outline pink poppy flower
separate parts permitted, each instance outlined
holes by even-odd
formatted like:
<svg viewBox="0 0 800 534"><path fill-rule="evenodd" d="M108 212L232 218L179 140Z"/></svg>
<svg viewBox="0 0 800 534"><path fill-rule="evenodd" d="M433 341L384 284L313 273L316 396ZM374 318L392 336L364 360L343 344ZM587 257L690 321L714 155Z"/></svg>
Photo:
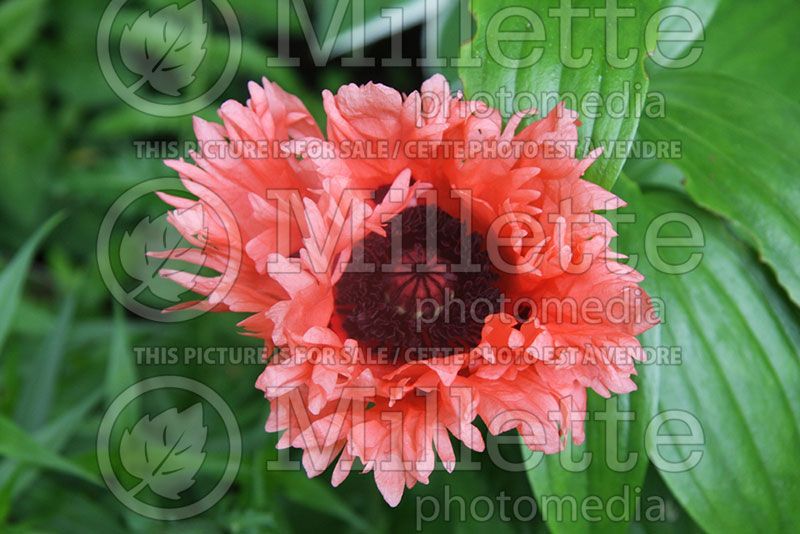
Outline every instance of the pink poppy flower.
<svg viewBox="0 0 800 534"><path fill-rule="evenodd" d="M251 335L261 338L272 355L256 385L271 403L266 431L283 433L277 447L301 447L306 473L314 477L332 466L332 484L339 485L355 465L372 474L387 503L397 505L405 489L428 481L437 457L449 472L456 466L452 437L479 452L485 441L474 423L479 417L493 435L516 428L527 447L552 454L564 448L567 438L582 443L588 387L605 396L633 391L634 361L642 356L636 336L656 322L649 297L639 288L640 275L619 262L609 243L615 234L609 222L595 212L623 205L615 195L580 178L599 153L576 160L578 115L560 105L541 120L520 128L526 113L516 114L504 127L498 111L452 94L443 77L435 76L409 96L379 84L343 86L337 93L323 92L328 134L324 137L300 101L269 82L249 84L251 98L245 106L229 100L219 109L222 125L194 119L200 147L214 146L213 156L202 150L192 156L194 162L168 161L198 201L163 196L176 208L169 220L195 246L180 257L222 272L236 255L237 275L232 283L170 271L163 274L208 298L190 306L250 314L240 325ZM225 217L210 205L209 191L228 206ZM264 147L264 153L256 155L246 147ZM213 216L197 217L198 206ZM230 242L230 234L241 236L241 242Z"/></svg>

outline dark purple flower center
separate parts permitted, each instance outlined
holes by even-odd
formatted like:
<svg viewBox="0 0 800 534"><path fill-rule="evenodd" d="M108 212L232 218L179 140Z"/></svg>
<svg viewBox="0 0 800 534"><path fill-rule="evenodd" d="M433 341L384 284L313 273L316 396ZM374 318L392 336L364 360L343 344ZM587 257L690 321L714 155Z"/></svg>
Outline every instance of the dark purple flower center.
<svg viewBox="0 0 800 534"><path fill-rule="evenodd" d="M372 233L358 244L352 261L335 287L336 311L341 328L370 352L369 360L399 362L449 354L470 349L479 343L485 317L498 309L500 292L496 284L498 276L491 267L482 237L478 233L467 234L463 223L433 206L416 206L404 210L387 225L385 237Z"/></svg>

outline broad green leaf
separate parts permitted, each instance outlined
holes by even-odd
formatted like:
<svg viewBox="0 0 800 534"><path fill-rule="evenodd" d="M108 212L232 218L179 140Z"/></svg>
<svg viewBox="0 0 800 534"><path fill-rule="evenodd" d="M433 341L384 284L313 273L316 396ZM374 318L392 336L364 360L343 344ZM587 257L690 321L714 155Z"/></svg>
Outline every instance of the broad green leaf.
<svg viewBox="0 0 800 534"><path fill-rule="evenodd" d="M800 25L800 4L795 0L772 0L768 2L744 2L740 0L720 0L718 8L706 30L702 55L694 66L694 70L724 74L761 85L790 97L795 95L800 78L800 68L786 62L797 53L797 30Z"/></svg>
<svg viewBox="0 0 800 534"><path fill-rule="evenodd" d="M714 19L717 10L722 0L667 0L662 2L663 9L657 29L662 35L653 53L658 54L658 64L648 63L649 67L670 66L667 68L684 68L681 63L694 61L698 53L702 56L702 52L695 52L695 48L702 47L707 38L707 30Z"/></svg>
<svg viewBox="0 0 800 534"><path fill-rule="evenodd" d="M615 395L607 400L591 392L588 399L588 419L585 424L586 441L579 446L569 443L562 453L554 455L533 454L527 460L529 480L550 531L556 534L587 532L627 532L634 515L637 488L641 492L648 464L644 441L645 431L654 403L654 394L649 385L640 383L639 390L627 395ZM585 503L595 508L587 515L581 510ZM564 514L558 514L557 509L564 509ZM645 372L657 371L648 368Z"/></svg>
<svg viewBox="0 0 800 534"><path fill-rule="evenodd" d="M660 329L663 346L680 348L680 363L661 368L659 408L667 423L647 434L649 457L681 504L706 531L772 531L791 530L798 520L797 504L800 500L800 465L794 445L800 442L800 327L796 310L757 261L752 252L732 235L722 221L694 206L682 195L664 192L639 195L629 183L622 195L631 203L627 211L638 215L637 223L620 227L622 239L631 242L643 231L647 237L645 254L635 259L646 278L645 288L666 303ZM672 244L663 240L678 237Z"/></svg>
<svg viewBox="0 0 800 534"><path fill-rule="evenodd" d="M673 161L686 175L686 188L690 196L701 205L733 221L756 246L763 259L775 269L778 279L796 303L800 303L800 274L795 261L800 255L800 171L800 162L793 154L800 141L800 105L796 102L743 81L720 75L696 73L669 73L654 79L653 88L665 93L668 103L668 112L664 118L642 120L640 137L653 140L666 139L682 141L682 154Z"/></svg>
<svg viewBox="0 0 800 534"><path fill-rule="evenodd" d="M0 308L0 348L1 350L10 327L19 302L26 276L37 247L44 238L63 218L62 214L57 214L47 221L25 244L0 274L0 300L3 304Z"/></svg>
<svg viewBox="0 0 800 534"><path fill-rule="evenodd" d="M35 430L39 428L46 422L51 411L60 373L75 310L75 296L72 292L65 297L53 329L45 338L37 350L27 361L28 367L22 391L17 400L15 418L24 429Z"/></svg>
<svg viewBox="0 0 800 534"><path fill-rule="evenodd" d="M657 469L651 463L649 467L644 487L640 497L639 517L636 522L631 525L631 534L670 534L677 532L684 534L702 534L703 530L694 522L686 511L680 505L670 491L659 474Z"/></svg>
<svg viewBox="0 0 800 534"><path fill-rule="evenodd" d="M548 112L561 100L579 113L581 122L579 154L587 154L594 148L633 140L647 93L648 81L643 64L646 57L644 34L647 22L659 7L659 0L626 0L618 3L618 8L632 10L633 15L619 21L617 51L606 47L606 19L595 15L594 9L605 7L605 2L578 0L571 3L581 16L572 18L572 47L565 43L569 35L561 30L562 21L570 18L549 12L567 4L554 0L474 0L471 9L478 25L474 40L462 48L460 74L467 97L488 93L505 116L532 104L542 115ZM585 177L610 190L626 160L614 150L606 150L606 154L590 167ZM513 99L503 95L516 95Z"/></svg>
<svg viewBox="0 0 800 534"><path fill-rule="evenodd" d="M678 192L685 192L683 172L677 167L669 161L664 161L656 159L629 159L626 164L624 171L624 175L635 180L635 182L645 188L655 188L672 190Z"/></svg>
<svg viewBox="0 0 800 534"><path fill-rule="evenodd" d="M38 467L50 469L74 476L99 485L96 475L86 470L82 467L58 455L43 445L5 416L0 415L0 454L14 460Z"/></svg>

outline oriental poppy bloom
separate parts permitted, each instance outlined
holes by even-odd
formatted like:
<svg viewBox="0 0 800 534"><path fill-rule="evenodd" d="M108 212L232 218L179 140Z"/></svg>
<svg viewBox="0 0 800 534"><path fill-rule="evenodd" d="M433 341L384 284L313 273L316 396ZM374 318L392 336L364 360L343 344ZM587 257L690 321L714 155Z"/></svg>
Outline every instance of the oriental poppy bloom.
<svg viewBox="0 0 800 534"><path fill-rule="evenodd" d="M266 430L283 433L277 447L302 447L304 468L313 477L332 467L332 484L340 484L355 466L371 473L388 504L397 505L405 489L428 481L437 457L447 470L455 468L454 438L480 452L485 442L475 423L479 417L493 435L516 428L527 447L551 454L562 449L567 439L582 442L588 387L605 396L635 390L631 377L641 349L635 336L654 324L651 302L638 286L642 276L622 264L609 245L615 234L609 222L595 212L621 206L617 196L580 178L600 153L576 159L578 115L560 104L542 120L520 127L528 112L514 115L505 126L497 109L453 95L443 77L435 76L409 96L379 84L349 85L323 95L328 130L325 137L300 101L269 82L251 83L247 105L228 100L219 110L222 125L194 119L200 149L191 155L194 162L168 161L198 201L162 196L175 207L169 220L196 248L180 251L180 258L222 271L236 251L238 275L232 284L171 270L163 274L208 298L189 306L249 314L240 326L263 340L271 356L256 385L271 402ZM230 207L228 216L198 217L210 190ZM241 235L241 243L230 243L231 234Z"/></svg>

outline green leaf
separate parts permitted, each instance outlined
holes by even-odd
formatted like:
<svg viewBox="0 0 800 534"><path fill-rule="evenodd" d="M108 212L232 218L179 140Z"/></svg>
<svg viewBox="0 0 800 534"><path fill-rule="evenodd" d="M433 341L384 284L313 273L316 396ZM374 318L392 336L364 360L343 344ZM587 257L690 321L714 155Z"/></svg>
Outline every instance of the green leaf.
<svg viewBox="0 0 800 534"><path fill-rule="evenodd" d="M97 391L89 394L83 401L74 406L44 427L33 434L35 440L52 451L59 452L76 432L91 410L97 403L100 397ZM21 494L37 479L39 471L21 466L16 462L6 460L0 467L0 524L14 498Z"/></svg>
<svg viewBox="0 0 800 534"><path fill-rule="evenodd" d="M0 276L0 300L3 304L0 308L0 348L1 350L10 328L16 309L19 303L24 283L34 254L40 243L44 238L63 218L63 214L57 214L52 217L32 236L28 240L5 268Z"/></svg>
<svg viewBox="0 0 800 534"><path fill-rule="evenodd" d="M752 81L790 97L795 95L797 86L800 81L800 69L787 65L787 58L795 57L797 50L797 30L800 25L800 4L794 0L772 0L768 2L743 2L739 0L722 0L706 31L702 55L693 68L697 70L730 75L740 79Z"/></svg>
<svg viewBox="0 0 800 534"><path fill-rule="evenodd" d="M691 204L683 195L661 192L641 195L628 183L622 194L639 220L620 229L622 239L632 243L641 234L647 235L645 254L637 257L639 270L646 276L645 289L666 302L660 330L663 346L680 348L680 363L661 368L659 409L674 418L662 428L647 435L649 456L682 506L706 531L780 531L796 525L800 495L800 462L792 444L800 443L800 324L795 310L748 249L731 234L722 221ZM689 246L686 239L692 228L702 230L701 246ZM656 243L655 238L682 238L684 242ZM671 443L656 443L666 431L674 437ZM683 274L665 274L678 266ZM697 438L685 437L691 428Z"/></svg>
<svg viewBox="0 0 800 534"><path fill-rule="evenodd" d="M641 492L648 465L644 444L645 429L654 406L655 394L650 385L644 385L637 391L627 395L614 395L608 400L590 392L587 409L589 418L586 422L586 440L580 447L571 443L558 455L532 454L526 462L528 478L549 528L555 534L585 532L627 532L635 510L636 488ZM585 514L581 511L584 504L594 507L590 513ZM566 514L555 513L556 508L563 508ZM528 449L522 444L524 453Z"/></svg>
<svg viewBox="0 0 800 534"><path fill-rule="evenodd" d="M549 112L560 100L564 100L581 115L579 154L612 142L633 140L649 82L643 66L646 55L644 48L644 29L649 17L659 8L659 0L625 0L618 3L620 8L635 9L635 16L619 20L618 51L606 50L606 19L593 15L572 19L572 47L559 45L561 18L548 12L564 3L554 0L532 2L520 0L474 0L472 10L477 23L477 31L473 41L462 48L461 61L480 60L477 66L462 65L459 69L467 97L489 93L505 116L532 101L541 114ZM626 161L610 150L590 167L584 177L610 190ZM573 8L583 9L604 7L606 3L587 0L572 1ZM624 113L612 110L609 99L616 99ZM594 106L591 101L597 102L594 96L586 98L588 94L599 95L605 105ZM514 106L509 94L521 99Z"/></svg>
<svg viewBox="0 0 800 534"><path fill-rule="evenodd" d="M651 464L648 470L644 488L641 494L640 516L631 529L631 534L671 534L678 532L685 534L702 534L703 530L692 519L676 500L660 476L656 468Z"/></svg>
<svg viewBox="0 0 800 534"><path fill-rule="evenodd" d="M682 154L674 162L686 175L686 188L690 196L701 205L733 221L755 245L763 259L775 269L778 279L796 303L800 303L800 272L796 265L796 258L800 257L800 179L800 162L793 154L800 141L800 105L796 102L743 81L720 75L684 72L654 77L653 87L665 93L668 103L668 112L665 118L642 120L641 137L653 140L665 139L682 141Z"/></svg>
<svg viewBox="0 0 800 534"><path fill-rule="evenodd" d="M672 68L683 68L679 65L685 58L690 60L694 57L692 49L702 45L707 38L707 27L712 23L721 0L670 0L661 2L664 8L657 27L658 31L663 34L659 40L655 52L661 53L657 62L668 65ZM659 64L650 61L647 67L658 68Z"/></svg>
<svg viewBox="0 0 800 534"><path fill-rule="evenodd" d="M100 483L96 475L76 464L60 456L41 444L7 417L0 415L0 454L14 460L42 468L52 469L63 473L68 474L99 485Z"/></svg>
<svg viewBox="0 0 800 534"><path fill-rule="evenodd" d="M69 293L64 301L53 329L47 336L36 352L29 358L27 373L22 390L16 405L15 418L26 430L36 430L46 422L51 411L62 363L66 350L68 336L71 329L76 304L74 293Z"/></svg>
<svg viewBox="0 0 800 534"><path fill-rule="evenodd" d="M115 306L108 364L105 380L105 388L106 400L110 403L127 388L137 382L137 372L134 357L130 346L125 316L120 306ZM118 419L123 428L132 428L134 423L139 419L141 411L139 399L135 398L121 414Z"/></svg>

